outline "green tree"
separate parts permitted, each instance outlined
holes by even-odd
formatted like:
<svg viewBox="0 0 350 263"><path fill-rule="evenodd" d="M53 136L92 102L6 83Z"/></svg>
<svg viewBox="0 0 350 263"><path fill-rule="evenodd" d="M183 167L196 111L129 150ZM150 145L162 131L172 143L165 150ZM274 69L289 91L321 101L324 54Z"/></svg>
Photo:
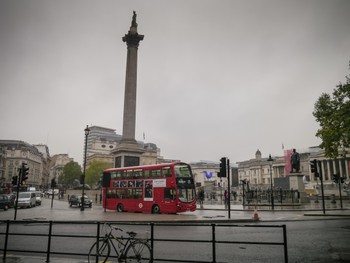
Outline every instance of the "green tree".
<svg viewBox="0 0 350 263"><path fill-rule="evenodd" d="M85 182L91 186L93 188L95 188L94 185L97 185L104 170L108 168L111 168L113 164L96 160L95 160L91 162L89 166L86 170Z"/></svg>
<svg viewBox="0 0 350 263"><path fill-rule="evenodd" d="M77 162L71 161L64 166L62 174L59 176L59 180L58 180L60 184L63 184L68 188L72 187L73 183L74 180L77 179L80 181L80 180L82 173L80 165Z"/></svg>
<svg viewBox="0 0 350 263"><path fill-rule="evenodd" d="M313 114L321 128L317 131L316 136L322 140L320 147L325 150L325 156L335 159L340 156L344 156L348 151L350 147L350 75L346 77L346 83L344 84L340 83L333 91L332 95L325 93L321 94L314 106L314 110Z"/></svg>

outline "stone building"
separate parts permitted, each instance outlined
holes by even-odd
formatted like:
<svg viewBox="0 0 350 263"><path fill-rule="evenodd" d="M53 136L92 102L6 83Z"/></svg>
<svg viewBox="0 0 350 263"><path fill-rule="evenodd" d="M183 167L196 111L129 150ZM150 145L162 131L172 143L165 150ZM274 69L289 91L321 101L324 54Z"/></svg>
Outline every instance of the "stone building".
<svg viewBox="0 0 350 263"><path fill-rule="evenodd" d="M42 174L44 162L44 157L42 153L35 146L30 144L23 141L15 140L0 140L1 155L0 156L0 177L2 188L7 187L5 188L11 187L12 177L14 176L18 176L18 171L22 164L22 163L26 163L29 169L28 178L26 181L26 186L32 186L38 188L42 188L43 179Z"/></svg>
<svg viewBox="0 0 350 263"><path fill-rule="evenodd" d="M219 187L227 187L227 178L222 178L218 177L218 173L220 169L219 164L219 162L199 161L201 162L194 162L190 163L191 168L193 173L196 184L199 187L206 187L210 186Z"/></svg>
<svg viewBox="0 0 350 263"><path fill-rule="evenodd" d="M110 163L112 168L115 164L115 157L113 153L121 141L122 135L117 134L115 129L108 128L99 126L89 126L90 131L87 138L87 168L91 162L95 160ZM160 150L155 143L145 143L141 141L137 141L137 143L144 151L140 159L140 165L146 165L160 163L164 162L163 158L160 155Z"/></svg>
<svg viewBox="0 0 350 263"><path fill-rule="evenodd" d="M324 157L324 151L318 147L311 147L304 150L299 150L300 160L300 173L304 175L304 183L317 183L318 179L314 177L310 170L310 161L314 159L320 160L322 164L322 172L325 184L329 184L333 183L332 176L333 174L338 173L345 178L346 181L349 182L350 159L350 155L344 157L340 157L335 160ZM270 187L271 181L270 164L267 157L262 157L261 153L258 149L254 159L238 162L238 173L239 183L243 180L248 181L251 186L266 189ZM288 176L290 172L289 170L290 154L291 150L284 151L284 156L272 156L273 160L271 168L272 168L272 181L276 178L282 178Z"/></svg>
<svg viewBox="0 0 350 263"><path fill-rule="evenodd" d="M68 154L57 154L52 156L51 160L50 173L50 177L48 183L45 188L45 189L49 189L50 187L51 181L54 177L55 178L57 183L61 183L58 180L60 175L63 173L64 166L68 163L74 160L68 156Z"/></svg>
<svg viewBox="0 0 350 263"><path fill-rule="evenodd" d="M41 184L42 188L44 188L49 184L50 180L50 172L51 158L49 153L49 149L47 145L41 144L37 144L39 145L34 145L39 151L42 155L42 162L40 174L41 174Z"/></svg>
<svg viewBox="0 0 350 263"><path fill-rule="evenodd" d="M239 181L246 180L252 185L256 185L264 188L269 186L271 181L270 178L270 166L267 157L263 158L261 154L260 150L256 150L255 157L256 158L236 163L238 164L238 173ZM285 177L284 166L284 157L273 157L274 161L272 165L272 174L274 178Z"/></svg>

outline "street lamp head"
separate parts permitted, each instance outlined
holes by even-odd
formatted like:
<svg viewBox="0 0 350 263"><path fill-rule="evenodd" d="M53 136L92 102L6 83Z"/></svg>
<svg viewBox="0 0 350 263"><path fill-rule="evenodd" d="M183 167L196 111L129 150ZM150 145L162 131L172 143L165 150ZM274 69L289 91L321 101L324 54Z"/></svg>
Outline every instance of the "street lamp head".
<svg viewBox="0 0 350 263"><path fill-rule="evenodd" d="M88 126L88 124L85 129L84 129L86 137L89 133L90 131L90 130Z"/></svg>
<svg viewBox="0 0 350 263"><path fill-rule="evenodd" d="M274 160L274 158L273 160L270 153L268 160L267 158L267 162L268 161L271 166L272 164Z"/></svg>

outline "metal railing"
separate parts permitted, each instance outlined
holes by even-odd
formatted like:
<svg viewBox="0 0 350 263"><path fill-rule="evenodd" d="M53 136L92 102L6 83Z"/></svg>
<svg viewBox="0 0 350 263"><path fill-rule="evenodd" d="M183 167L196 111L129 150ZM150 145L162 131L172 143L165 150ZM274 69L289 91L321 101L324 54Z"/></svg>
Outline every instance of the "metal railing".
<svg viewBox="0 0 350 263"><path fill-rule="evenodd" d="M231 261L222 261L221 253L228 247L233 250L233 246L262 246L281 247L281 258L278 262L288 262L287 236L286 225L245 225L225 223L171 223L149 222L150 223L108 221L109 224L122 225L128 227L140 227L147 228L149 235L147 238L151 245L151 262L175 262L198 263L208 263L229 262ZM8 253L17 253L27 255L39 254L46 258L46 262L50 262L51 255L79 257L77 258L87 257L90 246L100 237L100 227L104 222L80 221L14 221L8 220L6 221L0 221L0 237L4 242L0 249L3 254L3 259L6 259ZM205 260L202 259L184 258L184 254L181 254L181 259L177 259L178 252L172 254L171 249L175 242L178 246L190 244L194 246L199 246L204 245L207 254ZM46 247L41 249L25 249L14 245L17 238L21 239L24 237L33 237L33 241L38 237L45 238ZM72 244L77 244L73 239L85 240L90 239L91 242L79 242L79 249L74 251L75 246L71 247L72 252L54 250L51 241L67 237ZM58 233L54 229L59 225L75 225L76 228L86 225L97 225L87 233ZM199 238L182 238L186 234L181 234L177 227L178 227L188 234L190 229L196 227L203 229ZM15 226L18 225L41 227L39 232L33 233L27 231L23 232L19 232ZM246 236L250 236L253 240L235 240L235 235L221 235L221 233L226 233L229 231L236 233L245 232ZM179 233L179 237L168 238L163 236L164 227L168 230L172 228L176 229L176 233ZM271 233L278 234L280 241L271 240ZM165 254L158 246L163 246L169 244ZM264 237L264 229L268 229L265 233L268 237ZM191 251L195 254L202 251Z"/></svg>

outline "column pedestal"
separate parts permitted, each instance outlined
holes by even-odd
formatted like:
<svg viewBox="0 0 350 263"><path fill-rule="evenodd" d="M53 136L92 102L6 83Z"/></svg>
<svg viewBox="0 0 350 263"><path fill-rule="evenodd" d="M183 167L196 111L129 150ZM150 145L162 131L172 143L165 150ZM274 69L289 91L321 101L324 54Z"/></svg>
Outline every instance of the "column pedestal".
<svg viewBox="0 0 350 263"><path fill-rule="evenodd" d="M308 203L309 201L309 197L308 199L307 195L305 191L305 188L303 180L304 174L300 173L290 173L289 176L289 182L290 190L298 190L299 192L300 197L299 200L300 203Z"/></svg>
<svg viewBox="0 0 350 263"><path fill-rule="evenodd" d="M115 157L114 161L115 163L115 167L117 168L122 167L139 166L140 164L140 160L143 153L145 152L143 148L134 141L132 141L122 140L113 153Z"/></svg>

